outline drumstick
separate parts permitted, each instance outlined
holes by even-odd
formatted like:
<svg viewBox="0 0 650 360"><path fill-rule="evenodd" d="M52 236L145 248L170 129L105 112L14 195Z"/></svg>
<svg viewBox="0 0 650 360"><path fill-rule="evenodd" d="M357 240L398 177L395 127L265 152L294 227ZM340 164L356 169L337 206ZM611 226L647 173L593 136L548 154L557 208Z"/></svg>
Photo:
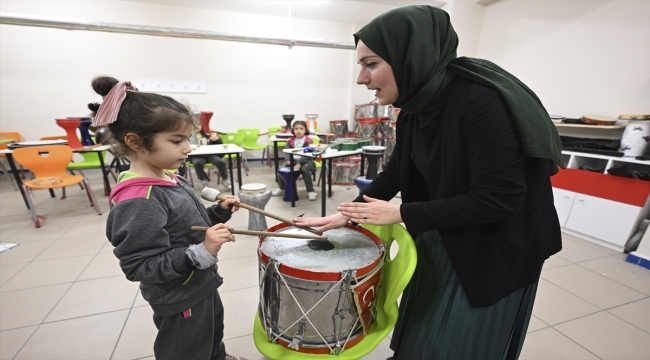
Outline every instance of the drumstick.
<svg viewBox="0 0 650 360"><path fill-rule="evenodd" d="M256 231L242 230L238 230L232 229L234 230L229 230L230 233L235 234L249 235L258 236L286 237L287 238L310 239L324 240L328 240L327 236L317 236L294 234L288 234L272 232ZM209 229L209 227L196 226L192 226L190 230L199 231L205 231Z"/></svg>
<svg viewBox="0 0 650 360"><path fill-rule="evenodd" d="M319 232L309 227L300 226L291 220L283 218L277 215L269 213L265 211L249 205L239 202L235 205L243 208L283 222L288 224L310 232L320 236L322 236L322 232ZM213 202L217 200L223 201L228 198L221 196L219 190L211 188L205 187L202 191L201 197L206 200Z"/></svg>

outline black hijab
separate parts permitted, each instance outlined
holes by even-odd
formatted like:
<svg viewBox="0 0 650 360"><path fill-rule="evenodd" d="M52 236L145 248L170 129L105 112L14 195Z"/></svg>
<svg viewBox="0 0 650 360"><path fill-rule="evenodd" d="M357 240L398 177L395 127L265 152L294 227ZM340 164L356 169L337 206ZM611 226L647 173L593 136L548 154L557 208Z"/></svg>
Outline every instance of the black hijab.
<svg viewBox="0 0 650 360"><path fill-rule="evenodd" d="M455 75L464 77L494 89L501 95L515 121L526 156L546 158L553 162L552 173L557 173L557 166L562 166L561 153L561 144L558 133L548 114L535 93L514 76L490 61L465 57L457 58L456 51L458 44L458 38L445 11L434 7L422 5L413 5L396 8L380 15L354 34L355 44L360 40L374 52L391 65L399 92L399 98L393 105L405 112L414 114L423 113L431 109L437 97Z"/></svg>

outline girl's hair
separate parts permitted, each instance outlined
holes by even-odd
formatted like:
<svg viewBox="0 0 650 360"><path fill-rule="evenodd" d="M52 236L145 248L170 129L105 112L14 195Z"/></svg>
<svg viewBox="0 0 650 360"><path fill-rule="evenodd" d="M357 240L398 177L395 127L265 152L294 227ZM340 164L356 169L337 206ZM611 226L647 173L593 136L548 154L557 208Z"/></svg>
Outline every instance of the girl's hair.
<svg viewBox="0 0 650 360"><path fill-rule="evenodd" d="M292 125L292 129L291 131L294 136L295 136L294 128L296 125L300 125L304 127L305 129L305 136L311 135L310 134L310 132L306 122L301 120L296 120Z"/></svg>
<svg viewBox="0 0 650 360"><path fill-rule="evenodd" d="M116 121L108 125L111 135L111 142L115 145L113 149L118 155L126 155L132 150L125 144L125 137L129 132L137 135L141 146L152 152L153 141L155 134L177 130L187 125L195 125L191 111L189 107L169 97L153 93L127 92L126 97L122 103ZM104 98L119 81L112 77L101 76L93 79L91 83L93 90ZM101 105L97 103L91 103L87 106L92 112L92 117L96 115Z"/></svg>

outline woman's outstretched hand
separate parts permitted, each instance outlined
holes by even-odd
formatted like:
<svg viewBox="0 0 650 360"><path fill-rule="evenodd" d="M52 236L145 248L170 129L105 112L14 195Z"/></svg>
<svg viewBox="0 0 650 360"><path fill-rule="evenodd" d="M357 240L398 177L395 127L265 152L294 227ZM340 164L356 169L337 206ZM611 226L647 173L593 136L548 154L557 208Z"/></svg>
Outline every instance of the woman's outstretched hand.
<svg viewBox="0 0 650 360"><path fill-rule="evenodd" d="M301 218L303 217L292 219L296 224L300 226L321 226L315 230L317 231L322 232L332 229L340 228L344 226L348 223L349 218L339 213L337 213L326 217L316 218Z"/></svg>
<svg viewBox="0 0 650 360"><path fill-rule="evenodd" d="M364 195L363 197L366 202L341 203L337 209L344 216L359 224L386 225L400 223L402 222L399 204L394 204L381 200L369 197Z"/></svg>

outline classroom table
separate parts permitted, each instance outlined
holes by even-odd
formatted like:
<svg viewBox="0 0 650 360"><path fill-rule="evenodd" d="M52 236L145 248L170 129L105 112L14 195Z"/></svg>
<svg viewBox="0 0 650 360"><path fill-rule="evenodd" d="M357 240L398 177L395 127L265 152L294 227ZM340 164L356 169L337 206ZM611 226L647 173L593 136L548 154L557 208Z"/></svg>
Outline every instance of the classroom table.
<svg viewBox="0 0 650 360"><path fill-rule="evenodd" d="M342 151L334 150L330 152L323 153L321 156L323 163L323 167L321 170L321 198L322 196L321 204L322 216L326 216L326 197L332 197L332 163L333 159L353 155L361 154L360 172L360 176L364 176L365 159L361 148L353 151ZM307 156L307 157L316 158L311 152L304 153L299 150L303 149L284 149L283 152L289 154L290 164L288 165L292 168L295 166L294 155ZM293 191L290 195L291 201L291 206L295 208L295 200L293 197ZM329 191L327 192L326 186L328 186Z"/></svg>
<svg viewBox="0 0 650 360"><path fill-rule="evenodd" d="M232 154L236 155L237 163L237 171L239 179L239 190L241 190L241 186L243 182L241 171L241 156L245 150L237 145L229 144L218 144L216 145L204 145L200 146L195 150L189 153L188 156L191 157L197 155L215 155L213 154L222 155ZM234 180L233 173L233 168L232 157L228 157L229 164L230 170L230 174L231 184ZM234 185L231 190L233 195L235 195Z"/></svg>

